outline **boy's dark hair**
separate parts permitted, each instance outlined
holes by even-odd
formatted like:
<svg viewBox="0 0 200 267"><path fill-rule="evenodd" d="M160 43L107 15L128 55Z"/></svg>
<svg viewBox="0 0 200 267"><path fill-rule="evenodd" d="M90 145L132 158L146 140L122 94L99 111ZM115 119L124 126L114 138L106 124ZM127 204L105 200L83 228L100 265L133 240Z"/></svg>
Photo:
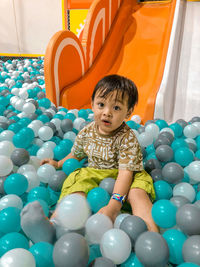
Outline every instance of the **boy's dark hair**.
<svg viewBox="0 0 200 267"><path fill-rule="evenodd" d="M95 96L97 92L99 92L101 97L105 97L111 93L112 93L117 90L117 94L121 93L122 100L126 94L128 97L128 109L129 109L133 108L138 101L138 91L136 86L133 81L125 77L118 75L108 75L101 79L96 85L93 92L92 97L92 101L94 101Z"/></svg>

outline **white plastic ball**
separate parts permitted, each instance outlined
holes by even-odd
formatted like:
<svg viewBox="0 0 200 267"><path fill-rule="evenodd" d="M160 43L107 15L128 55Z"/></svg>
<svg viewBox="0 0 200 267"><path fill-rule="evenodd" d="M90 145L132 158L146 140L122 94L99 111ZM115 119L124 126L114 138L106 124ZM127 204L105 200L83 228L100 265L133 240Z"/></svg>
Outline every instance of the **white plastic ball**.
<svg viewBox="0 0 200 267"><path fill-rule="evenodd" d="M111 260L116 264L120 264L126 261L130 255L132 247L131 242L129 237L125 232L120 229L111 229L106 232L103 236L100 243L100 249L103 257L107 258Z"/></svg>
<svg viewBox="0 0 200 267"><path fill-rule="evenodd" d="M56 170L52 165L48 164L44 164L40 166L37 171L37 174L41 182L46 183L48 183L50 177L52 177L56 172Z"/></svg>
<svg viewBox="0 0 200 267"><path fill-rule="evenodd" d="M13 194L9 194L4 196L0 199L0 210L2 210L9 207L15 207L21 210L23 207L23 202L21 198L17 195Z"/></svg>
<svg viewBox="0 0 200 267"><path fill-rule="evenodd" d="M13 164L10 158L6 156L2 155L0 155L0 176L6 176L11 173L11 172L13 169Z"/></svg>
<svg viewBox="0 0 200 267"><path fill-rule="evenodd" d="M25 103L23 107L23 112L27 113L25 114L30 114L35 112L36 108L34 104L29 102L27 103Z"/></svg>
<svg viewBox="0 0 200 267"><path fill-rule="evenodd" d="M0 266L3 267L36 267L36 264L34 256L33 257L32 253L25 249L21 248L14 248L16 249L12 249L7 252L1 257Z"/></svg>
<svg viewBox="0 0 200 267"><path fill-rule="evenodd" d="M53 136L53 132L52 128L51 128L48 126L44 126L46 125L42 126L38 131L38 134L39 138L43 140L44 141L50 140Z"/></svg>
<svg viewBox="0 0 200 267"><path fill-rule="evenodd" d="M75 230L83 228L85 224L91 213L88 202L87 202L86 198L79 194L72 194L63 198L59 204L57 208L57 215L56 219L61 223L61 225L71 230Z"/></svg>
<svg viewBox="0 0 200 267"><path fill-rule="evenodd" d="M10 157L10 156L15 148L15 147L11 141L5 140L3 141L1 141L0 144L0 155L2 155Z"/></svg>

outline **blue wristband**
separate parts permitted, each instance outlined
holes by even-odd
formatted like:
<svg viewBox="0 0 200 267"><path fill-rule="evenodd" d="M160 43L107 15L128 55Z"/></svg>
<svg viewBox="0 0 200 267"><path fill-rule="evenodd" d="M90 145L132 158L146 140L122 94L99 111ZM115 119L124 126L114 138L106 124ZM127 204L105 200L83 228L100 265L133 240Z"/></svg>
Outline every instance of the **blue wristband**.
<svg viewBox="0 0 200 267"><path fill-rule="evenodd" d="M118 201L123 205L124 201L125 203L126 195L123 196L117 193L113 193L111 197L111 199L114 199Z"/></svg>

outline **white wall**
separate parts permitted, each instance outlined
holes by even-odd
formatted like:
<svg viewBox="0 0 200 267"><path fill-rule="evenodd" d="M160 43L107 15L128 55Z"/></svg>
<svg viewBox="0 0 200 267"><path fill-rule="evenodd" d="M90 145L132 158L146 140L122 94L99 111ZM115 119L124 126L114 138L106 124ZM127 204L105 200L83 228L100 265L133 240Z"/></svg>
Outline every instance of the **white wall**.
<svg viewBox="0 0 200 267"><path fill-rule="evenodd" d="M51 37L58 31L63 29L63 16L62 12L63 6L63 0L0 0L0 55L17 54L24 55L22 54L40 55L44 55L47 45Z"/></svg>

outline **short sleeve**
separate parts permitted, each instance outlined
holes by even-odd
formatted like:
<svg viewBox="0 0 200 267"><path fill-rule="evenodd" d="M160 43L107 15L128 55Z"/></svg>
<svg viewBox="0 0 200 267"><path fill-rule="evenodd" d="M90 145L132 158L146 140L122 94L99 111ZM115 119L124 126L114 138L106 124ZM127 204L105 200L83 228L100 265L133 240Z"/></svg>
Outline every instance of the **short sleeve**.
<svg viewBox="0 0 200 267"><path fill-rule="evenodd" d="M83 158L87 157L87 156L84 151L84 147L83 142L85 134L84 129L79 132L79 133L76 137L75 141L71 150L72 155L73 155L79 159L83 159Z"/></svg>
<svg viewBox="0 0 200 267"><path fill-rule="evenodd" d="M136 137L133 131L131 130L129 130L123 137L120 143L119 154L119 169L125 170L136 171L142 171L143 169L143 157L140 146Z"/></svg>

